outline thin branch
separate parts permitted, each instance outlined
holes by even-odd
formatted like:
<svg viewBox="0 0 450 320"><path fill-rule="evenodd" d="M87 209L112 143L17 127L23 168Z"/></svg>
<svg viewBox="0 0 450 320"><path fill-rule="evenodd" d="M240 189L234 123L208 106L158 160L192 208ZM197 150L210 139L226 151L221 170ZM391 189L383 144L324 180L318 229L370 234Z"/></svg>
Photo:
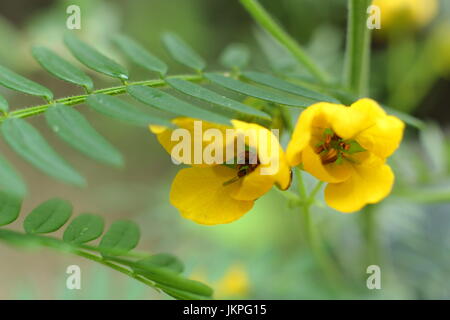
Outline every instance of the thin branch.
<svg viewBox="0 0 450 320"><path fill-rule="evenodd" d="M6 119L7 117L24 118L44 113L52 104L57 103L72 106L82 104L85 102L89 94L82 95L66 97L54 100L53 103L49 103L20 109L9 112L8 115L0 116L0 123ZM130 82L125 85L107 88L99 89L91 92L91 94L96 94L119 95L126 93L127 86L136 85L155 87L164 87L168 85L164 79L156 79L152 80ZM199 82L203 80L203 76L196 74L192 75L179 75L167 77L168 79L173 78L183 79L184 80L194 82Z"/></svg>
<svg viewBox="0 0 450 320"><path fill-rule="evenodd" d="M256 0L240 0L241 3L257 22L286 48L296 59L299 62L315 77L321 82L326 83L329 76L315 64L296 40L291 37L270 15Z"/></svg>

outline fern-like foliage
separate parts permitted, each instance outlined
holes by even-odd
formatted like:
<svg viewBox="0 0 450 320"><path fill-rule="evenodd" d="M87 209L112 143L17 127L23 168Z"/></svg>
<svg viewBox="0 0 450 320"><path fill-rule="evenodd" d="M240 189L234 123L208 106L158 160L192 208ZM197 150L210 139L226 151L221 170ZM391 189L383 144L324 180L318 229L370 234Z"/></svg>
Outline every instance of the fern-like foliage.
<svg viewBox="0 0 450 320"><path fill-rule="evenodd" d="M44 113L48 124L55 134L72 147L99 162L118 167L123 165L123 156L93 128L85 117L71 106L86 104L95 111L119 120L143 127L152 124L171 126L170 118L185 116L218 123L229 123L230 119L249 121L271 126L279 106L303 108L319 101L337 102L356 99L349 94L333 89L332 85L325 87L306 85L286 80L283 76L253 71L242 71L249 60L249 51L244 45L231 45L223 53L219 61L230 71L222 72L205 72L206 62L178 36L172 33L163 33L162 40L170 55L179 63L193 70L193 74L168 76L168 65L126 35L115 36L113 41L126 57L134 63L158 75L158 79L142 81L131 81L127 69L77 38L73 33L67 33L64 39L65 45L80 63L92 70L120 81L121 85L111 88L95 89L92 79L81 70L49 49L39 46L32 49L33 56L45 70L56 77L84 88L86 94L55 99L53 94L48 88L23 77L0 65L0 85L16 91L41 97L46 100L45 104L19 109L8 112L8 102L0 96L0 130L4 139L15 152L34 166L53 178L77 186L86 186L86 179L54 150L40 133L22 118ZM0 154L0 190L21 198L27 193L25 184L9 163ZM233 98L236 94L255 98L267 102L264 110L257 109ZM149 107L146 111L114 96L127 94ZM206 88L205 83L229 93L231 97L225 96L214 89ZM166 87L189 99L189 101L160 89ZM408 122L414 124L413 119L400 115ZM158 116L151 113L151 109L160 111ZM160 116L161 112L167 116Z"/></svg>
<svg viewBox="0 0 450 320"><path fill-rule="evenodd" d="M26 246L42 246L69 253L88 259L118 271L135 279L159 291L161 290L171 296L178 299L210 299L212 295L212 289L202 283L185 278L181 274L184 268L182 263L178 258L166 253L151 255L133 251L138 244L140 237L139 227L134 222L127 220L119 220L112 223L108 230L104 233L105 222L101 216L89 213L80 214L73 219L64 230L62 239L55 238L47 235L60 229L68 222L71 217L73 209L71 203L65 200L58 198L51 199L41 204L29 213L24 220L23 225L25 233L3 228L18 219L21 207L21 200L15 197L2 192L0 196L0 240L12 244ZM87 244L101 237L98 245Z"/></svg>

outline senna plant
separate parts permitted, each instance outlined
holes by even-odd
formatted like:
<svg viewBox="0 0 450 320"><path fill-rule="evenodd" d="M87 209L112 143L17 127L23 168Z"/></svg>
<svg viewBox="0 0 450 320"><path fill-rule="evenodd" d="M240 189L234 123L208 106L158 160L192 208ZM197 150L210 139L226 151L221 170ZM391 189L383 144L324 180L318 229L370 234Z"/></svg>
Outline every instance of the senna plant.
<svg viewBox="0 0 450 320"><path fill-rule="evenodd" d="M180 275L184 268L182 262L177 258L169 254L158 254L152 255L133 251L140 239L140 233L139 228L134 222L126 220L119 220L112 223L108 230L104 233L104 221L101 216L90 213L83 213L75 217L64 230L62 239L57 238L46 235L62 228L71 217L73 209L71 203L58 197L44 202L30 212L23 221L23 232L0 228L0 239L10 244L22 246L42 246L69 253L82 257L118 271L135 279L157 290L162 291L175 298L182 299L210 299L212 295L212 289L202 283L187 279ZM0 197L0 226L4 226L12 223L18 218L21 207L21 199L1 192ZM102 237L97 246L89 245L88 243Z"/></svg>
<svg viewBox="0 0 450 320"><path fill-rule="evenodd" d="M318 117L330 107L309 107L319 103L332 105L330 112L340 114L342 105L350 105L360 98L367 96L367 83L369 75L369 31L365 25L369 0L349 0L348 33L344 75L342 79L333 79L313 61L256 0L240 0L243 6L255 20L311 76L304 79L294 78L289 73L276 70L265 72L246 69L251 55L246 46L233 44L226 48L219 59L225 70L207 70L206 61L175 33L164 33L161 39L170 56L178 63L191 70L189 74L171 75L167 64L127 35L116 35L111 38L117 49L131 62L153 74L153 80L134 80L126 68L81 39L72 32L66 34L63 40L65 45L78 62L95 72L117 80L117 87L96 88L92 79L76 66L46 47L36 46L32 48L33 58L50 74L84 90L84 94L58 98L51 90L14 72L5 66L0 66L0 85L11 90L43 98L43 104L9 110L7 99L0 96L0 134L11 149L37 169L59 181L81 187L87 186L86 178L74 169L67 160L60 156L37 129L27 122L26 118L42 115L53 133L71 147L98 162L115 167L124 166L123 156L107 139L100 135L77 109L83 105L103 115L146 129L148 125L166 130L184 126L175 119L188 118L214 124L238 127L250 123L260 129L279 128L293 136L287 151L288 163L279 184L283 190L290 187L290 166L294 168L298 192L286 191L282 193L292 205L300 208L303 214L310 244L320 264L331 279L338 279L337 271L316 234L311 227L309 211L324 182L329 182L328 189L338 188L339 179L335 180L302 166L300 159L308 156L307 152L299 147L308 130L294 129L292 112L305 110L300 117ZM103 236L98 246L86 244L102 236L104 223L100 216L86 213L76 217L66 228L62 240L45 235L61 228L69 220L72 210L70 203L60 199L52 199L40 205L27 216L24 222L25 233L0 228L0 240L13 244L45 246L80 256L114 269L178 299L210 299L213 291L202 283L187 279L180 275L184 267L178 259L168 254L148 255L133 251L139 240L139 228L131 221L116 221ZM22 200L27 196L27 187L20 174L4 156L0 155L0 226L8 225L18 218ZM317 145L323 164L338 164L344 157L366 151L367 145L326 131ZM244 212L235 211L232 218L220 221L200 220L190 216L192 209L185 206L183 196L175 195L172 199L173 204L187 217L205 224L231 222L250 209L254 199L245 199L238 203ZM302 183L302 169L308 171L321 180L309 194ZM409 115L384 107L388 111L413 127L421 128L422 123ZM381 109L366 101L355 108L374 108L386 122L401 126ZM351 211L360 207L346 207L333 195L333 207ZM143 109L118 96L128 95L149 108ZM183 188L181 174L174 183L175 188ZM395 145L388 151L380 151L384 159L394 151ZM229 175L229 185L236 181ZM213 209L207 208L209 214L214 214ZM236 94L245 98L236 100Z"/></svg>

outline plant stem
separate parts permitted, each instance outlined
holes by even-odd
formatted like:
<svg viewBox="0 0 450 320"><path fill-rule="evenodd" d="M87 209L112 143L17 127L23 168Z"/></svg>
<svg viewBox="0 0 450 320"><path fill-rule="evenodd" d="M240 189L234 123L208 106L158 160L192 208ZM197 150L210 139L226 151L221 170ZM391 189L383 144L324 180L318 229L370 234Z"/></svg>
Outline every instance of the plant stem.
<svg viewBox="0 0 450 320"><path fill-rule="evenodd" d="M121 266L106 260L98 256L84 251L79 250L75 250L71 252L81 257L83 257L87 259L109 267L117 271L135 279L153 288L159 292L159 289L158 289L156 284L149 280L135 273L127 268Z"/></svg>
<svg viewBox="0 0 450 320"><path fill-rule="evenodd" d="M346 86L355 94L359 96L363 96L367 94L369 76L370 40L370 31L366 23L368 17L367 10L372 1L373 0L348 0L348 16L347 37L347 41L345 57L345 64L344 81Z"/></svg>
<svg viewBox="0 0 450 320"><path fill-rule="evenodd" d="M377 226L374 213L374 205L368 205L364 210L362 218L364 219L366 235L367 243L367 263L370 265L374 264L379 266L381 262L380 257L379 244L377 236Z"/></svg>
<svg viewBox="0 0 450 320"><path fill-rule="evenodd" d="M303 179L302 174L300 169L296 168L295 171L298 184L298 191L301 199L306 199L306 201L301 202L300 207L303 219L304 231L307 239L308 245L313 253L314 257L324 273L332 289L336 292L339 287L340 287L339 282L340 275L334 264L334 263L324 248L323 244L320 240L317 230L313 224L311 219L310 208L314 200L315 196L323 184L322 182L318 182L318 183L308 197L306 191Z"/></svg>
<svg viewBox="0 0 450 320"><path fill-rule="evenodd" d="M7 117L24 118L40 114L44 112L54 103L58 103L71 106L74 105L78 105L84 103L89 95L89 94L67 97L54 100L54 102L45 104L16 110L9 113ZM156 79L152 80L148 80L142 81L130 82L126 85L123 85L109 88L105 88L97 90L91 92L91 94L97 94L118 95L126 93L127 86L133 85L137 85L153 87L162 87L167 85L165 80L161 79ZM175 78L182 79L188 81L195 82L199 82L203 80L203 77L200 75L177 75L175 76L171 76L166 78ZM5 120L6 116L0 116L0 123Z"/></svg>
<svg viewBox="0 0 450 320"><path fill-rule="evenodd" d="M240 0L241 3L245 8L259 24L285 47L302 65L306 67L309 72L322 83L327 82L328 77L311 59L305 52L301 46L277 23L274 20L266 10L259 4L257 0Z"/></svg>

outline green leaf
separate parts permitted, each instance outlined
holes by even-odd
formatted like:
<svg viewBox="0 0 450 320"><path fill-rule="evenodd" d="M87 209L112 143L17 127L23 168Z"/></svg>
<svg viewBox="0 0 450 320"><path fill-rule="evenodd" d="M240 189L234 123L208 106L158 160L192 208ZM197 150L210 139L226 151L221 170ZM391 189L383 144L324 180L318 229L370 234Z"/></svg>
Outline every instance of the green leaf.
<svg viewBox="0 0 450 320"><path fill-rule="evenodd" d="M118 35L113 38L115 43L134 63L148 70L152 71L157 72L163 76L167 73L168 66L161 60L150 53L144 48L139 44L130 38L124 35Z"/></svg>
<svg viewBox="0 0 450 320"><path fill-rule="evenodd" d="M139 242L140 234L139 228L134 222L125 220L124 220L114 222L106 233L102 238L99 247L101 249L107 249L107 255L117 255L121 255L135 248ZM104 252L103 255L106 255Z"/></svg>
<svg viewBox="0 0 450 320"><path fill-rule="evenodd" d="M88 242L96 239L100 237L103 232L104 228L104 221L102 217L98 215L87 213L80 215L73 220L66 229L63 236L63 240L71 243L80 244Z"/></svg>
<svg viewBox="0 0 450 320"><path fill-rule="evenodd" d="M217 123L229 124L229 119L223 116L198 107L174 97L163 91L148 87L134 85L127 87L127 90L132 96L143 103L147 104L161 110L173 113L174 114L207 121Z"/></svg>
<svg viewBox="0 0 450 320"><path fill-rule="evenodd" d="M217 106L218 111L221 111L222 114L227 115L231 118L238 119L248 120L255 118L270 122L271 120L270 116L264 112L253 108L249 106L223 96L215 92L193 83L180 79L172 78L165 81L174 88L183 93L197 98L213 104Z"/></svg>
<svg viewBox="0 0 450 320"><path fill-rule="evenodd" d="M89 68L96 71L112 77L117 78L123 81L128 79L128 72L125 68L114 61L100 53L95 49L80 40L71 33L67 33L64 38L64 42L68 48L77 59L83 64Z"/></svg>
<svg viewBox="0 0 450 320"><path fill-rule="evenodd" d="M110 117L130 123L137 126L147 127L149 124L160 125L171 127L173 126L168 120L151 115L140 110L133 105L118 98L109 95L101 94L95 94L89 96L86 101L89 106L96 111Z"/></svg>
<svg viewBox="0 0 450 320"><path fill-rule="evenodd" d="M208 297L212 296L213 290L208 286L200 282L184 278L179 275L175 272L164 268L155 266L153 263L147 261L147 259L143 259L135 263L132 267L136 272L151 280L161 284L172 288L189 292L199 295L203 296Z"/></svg>
<svg viewBox="0 0 450 320"><path fill-rule="evenodd" d="M301 98L295 99L282 94L275 91L271 91L254 86L247 83L224 76L219 74L211 73L206 73L205 76L206 78L216 84L226 88L233 91L240 93L244 95L251 96L263 100L279 104L297 107L306 107L312 104L312 102Z"/></svg>
<svg viewBox="0 0 450 320"><path fill-rule="evenodd" d="M446 175L447 165L448 165L446 147L446 138L445 134L438 124L433 122L429 122L421 132L420 130L419 139L420 143L424 151L424 156L427 161L428 165L429 171L435 175L441 177Z"/></svg>
<svg viewBox="0 0 450 320"><path fill-rule="evenodd" d="M23 225L24 228L27 233L32 234L48 233L53 232L59 229L67 222L70 217L72 213L72 205L67 201L59 198L55 198L47 201L41 204L32 211L25 219Z"/></svg>
<svg viewBox="0 0 450 320"><path fill-rule="evenodd" d="M39 63L43 68L56 77L74 84L79 85L85 87L89 91L93 91L93 83L91 79L83 72L62 58L52 51L44 47L38 46L34 46L32 49L32 53L34 57Z"/></svg>
<svg viewBox="0 0 450 320"><path fill-rule="evenodd" d="M8 194L0 191L0 226L8 225L16 220L20 212L21 206L21 200L17 197Z"/></svg>
<svg viewBox="0 0 450 320"><path fill-rule="evenodd" d="M205 296L196 294L182 290L176 289L165 285L159 284L157 284L157 287L161 288L165 293L174 298L180 300L207 300L211 299L211 296Z"/></svg>
<svg viewBox="0 0 450 320"><path fill-rule="evenodd" d="M318 92L313 91L304 87L294 84L268 74L257 72L250 71L248 72L243 72L241 75L245 78L259 84L268 86L288 93L301 96L310 99L318 101L322 101L336 103L341 103L336 99Z"/></svg>
<svg viewBox="0 0 450 320"><path fill-rule="evenodd" d="M0 95L0 112L7 113L9 109L9 105L7 101L4 97Z"/></svg>
<svg viewBox="0 0 450 320"><path fill-rule="evenodd" d="M236 68L241 69L247 65L249 61L250 57L250 52L247 46L243 44L236 43L228 46L223 52L220 57L221 64L227 68Z"/></svg>
<svg viewBox="0 0 450 320"><path fill-rule="evenodd" d="M45 98L47 101L51 101L53 98L53 94L50 90L43 86L35 82L25 78L4 67L0 66L0 84L7 88L28 94Z"/></svg>
<svg viewBox="0 0 450 320"><path fill-rule="evenodd" d="M141 259L141 263L153 265L157 267L165 268L177 273L182 273L184 269L184 265L183 264L178 258L170 254L164 253L159 253L161 254L156 254L142 260Z"/></svg>
<svg viewBox="0 0 450 320"><path fill-rule="evenodd" d="M22 119L16 118L8 118L2 123L1 128L2 133L7 143L21 156L33 165L50 176L65 182L79 186L84 186L86 183L83 177L78 173L58 155L35 128Z"/></svg>
<svg viewBox="0 0 450 320"><path fill-rule="evenodd" d="M26 195L27 190L26 186L21 177L14 169L8 161L0 155L0 190L4 191L4 192L22 199Z"/></svg>
<svg viewBox="0 0 450 320"><path fill-rule="evenodd" d="M80 112L71 107L60 104L57 104L47 109L45 116L49 126L60 138L76 149L88 156L94 159L107 164L115 166L123 166L123 158L119 151L118 151L104 138L93 128Z"/></svg>
<svg viewBox="0 0 450 320"><path fill-rule="evenodd" d="M198 71L202 71L206 66L205 62L196 52L174 33L167 32L163 34L162 39L164 44L171 55L176 61L188 67Z"/></svg>

